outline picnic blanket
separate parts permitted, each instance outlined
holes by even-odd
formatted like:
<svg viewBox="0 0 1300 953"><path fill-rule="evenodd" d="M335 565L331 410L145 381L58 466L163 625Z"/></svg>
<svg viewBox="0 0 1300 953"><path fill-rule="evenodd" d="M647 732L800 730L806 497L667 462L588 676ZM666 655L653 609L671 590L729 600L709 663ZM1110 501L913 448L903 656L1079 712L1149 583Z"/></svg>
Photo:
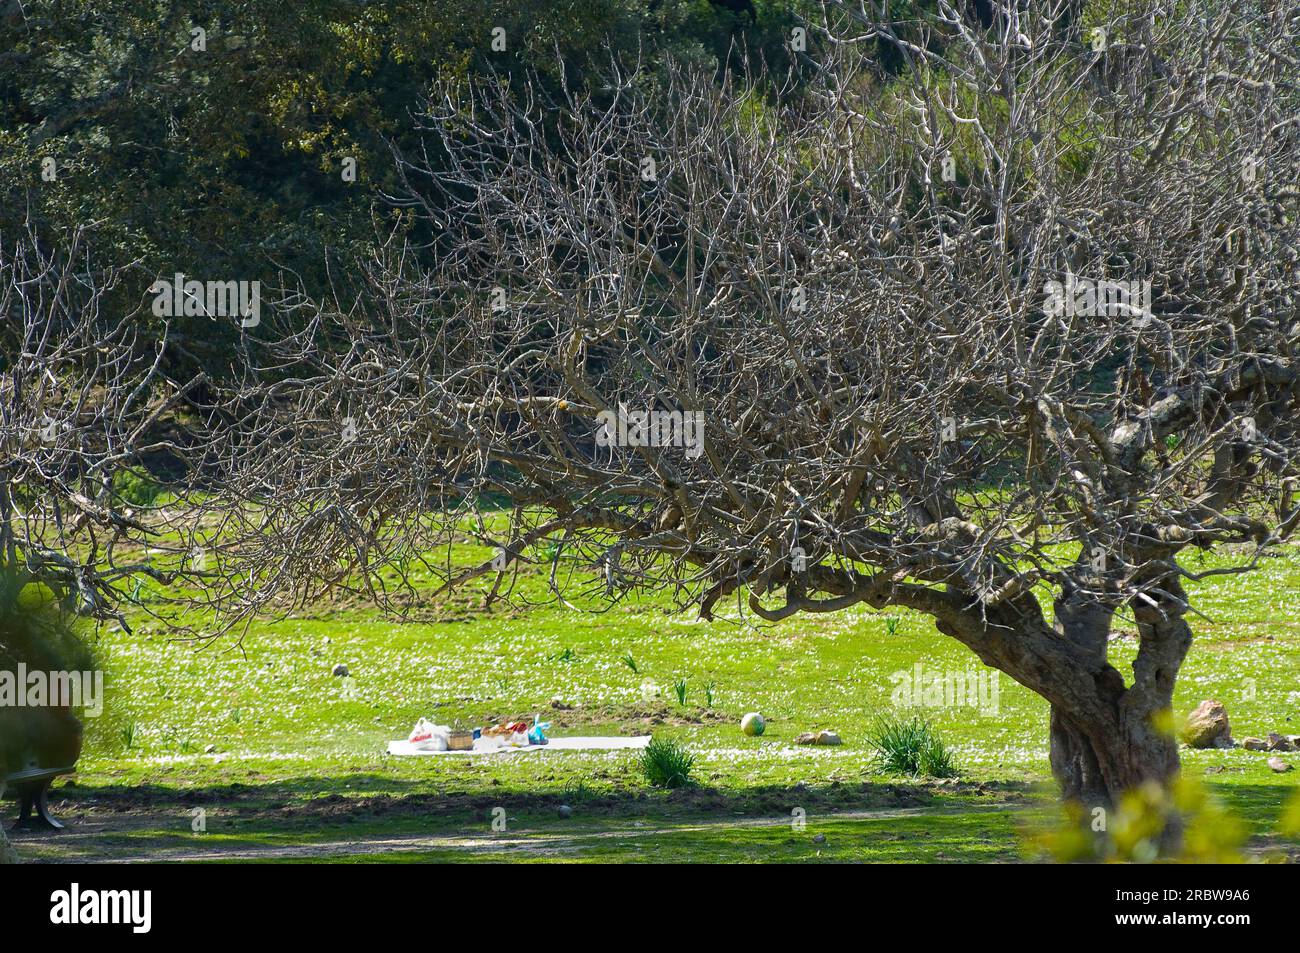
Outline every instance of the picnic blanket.
<svg viewBox="0 0 1300 953"><path fill-rule="evenodd" d="M611 750L640 749L647 746L651 738L647 736L595 736L551 737L547 745L530 745L526 747L506 747L484 751L440 751L418 750L408 740L390 741L386 753L397 756L458 756L472 755L489 756L514 752L525 753L553 750Z"/></svg>

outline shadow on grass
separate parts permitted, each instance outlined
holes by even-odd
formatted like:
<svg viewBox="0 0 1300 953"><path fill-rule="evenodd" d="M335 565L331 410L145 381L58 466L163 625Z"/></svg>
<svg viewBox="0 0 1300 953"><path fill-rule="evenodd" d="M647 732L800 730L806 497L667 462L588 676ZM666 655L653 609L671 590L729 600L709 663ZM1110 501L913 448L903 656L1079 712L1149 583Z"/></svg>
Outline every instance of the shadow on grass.
<svg viewBox="0 0 1300 953"><path fill-rule="evenodd" d="M427 780L394 778L371 772L333 777L302 777L261 783L179 787L154 784L63 785L51 801L70 826L66 835L16 834L18 851L29 861L72 861L197 859L354 861L362 856L386 859L576 859L739 862L745 860L852 859L916 859L947 860L1012 859L1016 849L1016 824L1024 808L1043 804L1023 783L935 784L899 779L846 784L767 786L725 791L701 785L668 791L646 788L594 793L578 785L559 790L429 791ZM201 807L206 826L201 837L195 837L190 821ZM822 849L834 831L836 847Z"/></svg>
<svg viewBox="0 0 1300 953"><path fill-rule="evenodd" d="M1016 862L1024 859L1017 818L1010 813L968 809L921 816L810 815L804 828L798 829L787 823L693 826L648 830L622 830L594 834L571 830L567 835L556 832L506 843L485 839L472 849L453 850L438 845L416 851L399 846L376 853L364 849L322 857L278 857L275 862L381 863L478 862L507 863L550 861L616 863L698 863L721 864L834 862L908 863L969 863Z"/></svg>
<svg viewBox="0 0 1300 953"><path fill-rule="evenodd" d="M69 824L69 832L92 831L98 835L136 838L150 831L190 832L190 819L201 809L209 830L242 835L318 839L364 833L453 835L484 828L503 812L514 829L557 820L561 805L569 805L574 826L725 822L792 817L797 810L809 816L1005 805L1009 809L1032 799L1032 789L1023 783L935 784L907 780L818 785L758 786L736 791L696 785L670 791L647 788L593 791L580 784L561 787L429 791L428 780L396 778L374 773L356 773L330 777L308 776L256 784L234 783L187 787L152 784L62 785L51 793L51 808ZM16 841L58 841L58 834L15 831Z"/></svg>
<svg viewBox="0 0 1300 953"><path fill-rule="evenodd" d="M666 792L648 787L605 792L580 785L536 785L485 791L479 784L472 790L454 790L452 785L431 793L428 780L399 778L375 773L354 773L331 777L303 777L252 784L233 783L188 787L153 784L114 784L86 786L71 780L51 793L51 803L61 812L92 811L96 813L153 812L204 807L257 815L334 818L350 815L434 815L484 811L498 806L510 809L554 809L563 804L614 814L672 811L757 815L788 812L794 807L851 810L929 806L959 800L1015 800L1028 797L1040 790L1023 782L935 783L904 778L849 783L761 785L738 790L723 790L700 783Z"/></svg>
<svg viewBox="0 0 1300 953"><path fill-rule="evenodd" d="M405 779L369 772L327 777L308 776L251 784L235 783L190 787L149 784L63 785L51 801L70 826L66 836L17 832L14 838L21 855L30 860L194 859L356 861L514 860L691 861L729 862L819 860L958 863L1019 860L1028 829L1052 815L1053 797L1044 787L1017 782L944 784L884 779L848 784L762 786L726 791L702 785L671 791L637 788L595 793L577 786L430 791L428 779ZM1236 784L1215 792L1231 811L1246 820L1257 839L1273 830L1288 789ZM195 838L190 821L199 807L207 818L204 836ZM799 811L806 820L802 828L792 822Z"/></svg>

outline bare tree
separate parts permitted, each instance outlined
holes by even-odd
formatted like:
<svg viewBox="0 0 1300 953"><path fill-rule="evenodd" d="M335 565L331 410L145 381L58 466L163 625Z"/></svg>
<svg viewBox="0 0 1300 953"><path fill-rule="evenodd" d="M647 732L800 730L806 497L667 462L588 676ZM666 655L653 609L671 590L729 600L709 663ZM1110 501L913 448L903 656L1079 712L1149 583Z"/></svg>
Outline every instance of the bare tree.
<svg viewBox="0 0 1300 953"><path fill-rule="evenodd" d="M655 78L613 65L607 84L547 92L543 83L439 85L418 115L424 150L397 157L406 189L391 198L408 218L357 271L364 290L318 300L290 287L248 337L241 382L206 400L230 408L212 454L219 493L192 500L215 544L208 595L223 625L346 586L400 609L430 597L405 570L415 563L453 586L495 573L495 597L519 560L548 559L554 596L589 586L615 600L630 591L663 591L709 618L726 601L762 623L863 605L910 608L1051 704L1051 765L1067 796L1102 806L1137 784L1166 781L1179 769L1176 743L1160 725L1190 643L1187 549L1221 548L1240 573L1286 542L1300 522L1295 207L1297 14L1248 3L1210 12L1156 2L1085 31L1068 3L996 4L991 26L965 19L947 4L903 34L862 9L819 34L824 55L802 60L804 83L772 96L766 84L675 69ZM1137 624L1139 650L1129 680L1107 659L1110 632L1125 617ZM500 556L466 569L449 558L467 528ZM508 534L482 517L488 495L512 504ZM903 72L891 76L866 54L882 42L902 56Z"/></svg>
<svg viewBox="0 0 1300 953"><path fill-rule="evenodd" d="M4 363L0 377L0 564L15 577L5 592L17 592L30 582L45 585L70 612L101 621L114 620L129 628L121 609L124 604L152 605L139 597L143 579L167 586L195 573L186 559L198 526L182 517L208 454L204 440L209 425L223 418L198 403L206 378L200 373L178 383L169 373L166 330L147 320L142 307L116 313L104 303L119 290L129 290L127 300L145 298L136 268L101 270L92 261L93 227L50 238L31 225L21 234L0 236L0 308ZM139 484L157 480L147 471L150 464L170 470L167 496L156 500L139 493ZM167 564L166 554L182 557Z"/></svg>
<svg viewBox="0 0 1300 953"><path fill-rule="evenodd" d="M479 532L502 556L467 571L429 560L454 585L532 557L547 543L556 597L570 585L569 558L596 568L609 594L665 588L708 618L725 598L767 622L857 605L909 607L1051 703L1052 766L1067 796L1096 805L1178 770L1176 743L1160 725L1192 637L1185 581L1202 577L1179 559L1188 548L1223 548L1243 573L1297 528L1297 414L1295 14L1245 4L1212 13L1159 2L1088 31L1066 24L1067 3L1002 5L985 28L941 3L939 16L901 36L860 9L799 93L769 97L760 86L673 70L662 87L629 69L591 93L502 83L438 87L418 117L425 150L399 158L407 190L393 199L430 227L427 248L394 236L368 265L369 293L341 302L287 295L278 311L295 335L265 335L254 353L283 378L250 413L251 446L275 442L275 461L250 449L237 481L257 508L236 550L267 578L259 592L373 570L448 545L487 492L514 503L510 535ZM1133 619L1141 642L1129 680L1108 661L1108 636L1120 618ZM862 39L886 40L907 64L894 78L863 57Z"/></svg>
<svg viewBox="0 0 1300 953"><path fill-rule="evenodd" d="M0 601L0 615L18 614L20 594L35 588L57 598L60 612L98 622L114 621L130 632L126 606L163 618L174 631L185 634L184 611L209 603L204 590L188 588L205 580L199 543L207 538L203 521L215 505L210 436L227 431L230 419L204 403L205 375L174 379L168 359L168 329L136 307L120 308L121 301L143 300L149 283L135 266L106 270L95 266L93 225L66 235L45 235L32 223L19 233L0 234ZM20 737L0 737L0 772L9 753L27 755L41 744L39 721L2 718L6 730ZM24 655L32 646L10 641L8 627L0 635L0 656L35 663ZM0 863L13 860L13 851L0 831ZM58 725L78 727L65 711Z"/></svg>

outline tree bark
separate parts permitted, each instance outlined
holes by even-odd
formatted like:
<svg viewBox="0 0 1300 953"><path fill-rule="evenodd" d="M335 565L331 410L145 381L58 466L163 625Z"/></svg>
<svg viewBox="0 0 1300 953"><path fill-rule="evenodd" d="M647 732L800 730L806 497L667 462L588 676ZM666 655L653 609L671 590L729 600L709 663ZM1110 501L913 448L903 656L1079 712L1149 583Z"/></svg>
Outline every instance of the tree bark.
<svg viewBox="0 0 1300 953"><path fill-rule="evenodd" d="M943 593L898 584L888 592L889 601L931 614L940 632L961 641L984 661L1045 698L1051 706L1051 767L1066 799L1109 812L1125 793L1153 781L1165 789L1180 770L1177 742L1167 727L1177 673L1192 642L1192 633L1182 618L1188 607L1176 579L1161 578L1153 602L1145 596L1131 603L1140 642L1131 686L1108 660L1108 639L1116 607L1087 593L1064 591L1055 604L1056 627L1048 626L1036 597L1028 593L976 610L971 595L952 588ZM1177 851L1181 824L1172 816L1160 849Z"/></svg>
<svg viewBox="0 0 1300 953"><path fill-rule="evenodd" d="M1095 691L1082 704L1052 703L1050 719L1050 763L1065 799L1077 801L1087 807L1111 807L1126 787L1128 779L1120 761L1119 701L1124 691L1122 676L1108 663L1107 649L1114 613L1112 607L1087 598L1076 590L1062 593L1054 602L1056 630L1060 637L1081 652L1089 668L1103 677L1093 679Z"/></svg>
<svg viewBox="0 0 1300 953"><path fill-rule="evenodd" d="M1078 802L1085 806L1111 806L1113 800L1101 762L1085 729L1072 720L1069 714L1052 705L1050 719L1050 762L1053 773L1060 787L1063 798Z"/></svg>
<svg viewBox="0 0 1300 953"><path fill-rule="evenodd" d="M1134 682L1125 688L1121 675L1105 661L1109 616L1103 620L1093 606L1084 610L1065 599L1057 601L1058 628L1069 641L1084 648L1099 661L1104 677L1097 679L1096 704L1084 706L1052 705L1050 728L1050 762L1064 798L1078 802L1090 811L1099 807L1111 811L1124 793L1153 782L1166 790L1181 769L1177 743L1168 721L1177 674L1192 642L1192 632L1183 617L1187 607L1183 591L1176 581L1165 582L1164 593L1156 605L1142 599L1132 605L1139 632L1139 652L1133 664ZM1160 845L1164 852L1175 852L1181 843L1182 821L1171 812Z"/></svg>
<svg viewBox="0 0 1300 953"><path fill-rule="evenodd" d="M1166 787L1178 773L1180 764L1176 740L1164 734L1151 723L1160 711L1126 707L1122 702L1114 718L1094 721L1052 708L1050 728L1050 764L1065 799L1077 801L1088 808L1114 808L1122 794L1152 781Z"/></svg>

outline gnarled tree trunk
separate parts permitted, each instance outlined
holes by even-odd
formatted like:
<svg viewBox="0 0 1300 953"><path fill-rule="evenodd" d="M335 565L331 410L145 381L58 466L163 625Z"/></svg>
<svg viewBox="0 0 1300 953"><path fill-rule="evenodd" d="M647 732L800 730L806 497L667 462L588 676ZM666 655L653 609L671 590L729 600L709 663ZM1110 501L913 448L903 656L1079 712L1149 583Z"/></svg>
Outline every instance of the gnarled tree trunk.
<svg viewBox="0 0 1300 953"><path fill-rule="evenodd" d="M1105 646L1110 617L1093 607L1081 611L1067 596L1056 603L1058 627L1064 637L1089 652L1105 675L1096 679L1097 691L1093 704L1082 707L1052 704L1050 731L1050 762L1063 796L1088 808L1112 809L1123 793L1153 782L1165 789L1181 770L1177 742L1168 719L1177 675L1191 644L1193 635L1183 616L1187 608L1184 595L1176 580L1164 584L1165 597L1157 604L1139 600L1132 605L1139 631L1139 652L1133 664L1133 683L1126 688L1120 675L1105 659ZM1177 850L1181 839L1181 821L1172 814L1160 846L1167 851Z"/></svg>
<svg viewBox="0 0 1300 953"><path fill-rule="evenodd" d="M1079 717L1053 706L1050 727L1050 757L1052 769L1066 799L1077 801L1087 807L1113 807L1123 793L1153 781L1165 787L1177 774L1180 766L1176 739L1165 734L1154 725L1162 710L1126 706L1122 698L1113 718L1097 721Z"/></svg>
<svg viewBox="0 0 1300 953"><path fill-rule="evenodd" d="M1138 624L1140 644L1130 685L1106 657L1114 607L1077 591L1066 591L1055 601L1056 628L1048 626L1034 597L1029 596L986 608L980 616L952 607L963 602L959 593L944 605L943 600L916 601L914 607L932 610L940 630L969 646L980 658L1045 698L1051 704L1050 761L1064 798L1092 810L1100 807L1109 812L1126 792L1153 782L1166 788L1180 770L1177 743L1167 724L1177 673L1193 640L1183 616L1188 606L1176 580L1163 581L1159 603L1137 600L1131 606ZM1160 845L1165 852L1177 850L1181 833L1177 817L1171 818Z"/></svg>

